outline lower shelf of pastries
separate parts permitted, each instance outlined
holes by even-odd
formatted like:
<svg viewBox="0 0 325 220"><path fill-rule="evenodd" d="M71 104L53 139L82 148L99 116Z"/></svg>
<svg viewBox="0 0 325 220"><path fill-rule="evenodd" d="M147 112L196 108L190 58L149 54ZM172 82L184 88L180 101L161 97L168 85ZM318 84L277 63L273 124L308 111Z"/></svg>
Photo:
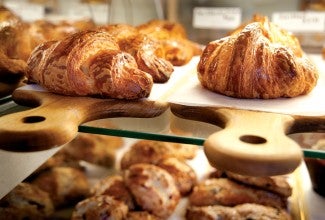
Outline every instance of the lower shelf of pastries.
<svg viewBox="0 0 325 220"><path fill-rule="evenodd" d="M134 139L95 135L82 133L72 144L65 146L24 181L38 187L47 192L51 196L47 197L30 189L25 189L21 184L3 198L0 203L0 218L4 213L8 216L24 211L26 215L44 216L48 215L50 219L71 219L72 214L77 219L90 219L101 214L118 217L127 216L123 219L197 219L197 215L206 219L214 219L218 216L224 219L236 218L242 215L258 219L261 214L281 219L321 219L325 217L322 211L325 205L325 199L315 194L311 189L308 173L304 163L295 172L286 177L281 177L275 181L269 178L250 178L219 171L209 165L201 148L193 145L183 145L161 142L145 141ZM168 175L174 179L171 183ZM92 209L92 215L86 212ZM107 199L103 194L110 194ZM114 196L113 202L109 196ZM50 198L51 203L44 198ZM94 205L101 208L94 209ZM126 191L132 194L125 195ZM142 165L137 166L140 161ZM177 184L171 186L172 182Z"/></svg>

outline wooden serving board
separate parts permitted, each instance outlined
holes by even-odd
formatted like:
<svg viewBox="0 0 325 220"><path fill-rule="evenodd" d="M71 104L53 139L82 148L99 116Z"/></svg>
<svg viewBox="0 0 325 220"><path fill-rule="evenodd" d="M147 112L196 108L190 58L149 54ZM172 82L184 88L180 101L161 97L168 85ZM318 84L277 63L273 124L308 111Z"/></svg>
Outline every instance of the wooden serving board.
<svg viewBox="0 0 325 220"><path fill-rule="evenodd" d="M301 148L298 144L287 136L289 134L303 132L325 132L325 103L324 99L325 91L325 73L324 62L317 56L312 57L319 68L321 74L317 85L311 93L307 95L294 98L273 99L269 100L251 99L238 99L225 96L214 93L203 88L198 81L196 74L190 75L183 87L171 96L169 100L171 104L171 110L176 116L188 119L201 121L216 125L222 128L208 137L204 143L204 147L206 155L212 165L222 170L228 170L246 175L276 175L289 173L296 169L301 162L303 157Z"/></svg>
<svg viewBox="0 0 325 220"><path fill-rule="evenodd" d="M12 96L16 103L21 105L34 107L32 109L7 115L0 118L0 145L2 149L13 151L32 151L48 149L55 146L59 146L72 140L77 134L79 125L86 122L102 118L123 117L133 117L146 118L158 116L164 112L168 107L168 103L165 102L153 101L145 99L136 101L132 101L108 99L104 99L87 97L71 97L58 95L44 91L39 91L35 89L27 89L26 87L15 91Z"/></svg>
<svg viewBox="0 0 325 220"><path fill-rule="evenodd" d="M325 116L306 116L290 115L275 113L228 108L191 106L178 104L171 104L171 110L176 116L187 119L200 121L216 125L221 128L207 138L204 143L204 151L211 165L221 170L227 170L245 175L259 176L266 175L279 175L293 172L300 164L303 157L302 150L298 144L287 135L292 133L307 132L325 132Z"/></svg>

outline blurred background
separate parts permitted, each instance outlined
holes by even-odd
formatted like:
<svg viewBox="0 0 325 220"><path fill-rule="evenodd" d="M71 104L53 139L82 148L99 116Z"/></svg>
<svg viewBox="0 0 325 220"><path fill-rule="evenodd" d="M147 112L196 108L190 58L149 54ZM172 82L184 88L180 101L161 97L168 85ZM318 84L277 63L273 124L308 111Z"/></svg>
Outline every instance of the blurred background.
<svg viewBox="0 0 325 220"><path fill-rule="evenodd" d="M3 4L13 10L27 21L45 18L53 20L62 19L79 19L90 18L98 24L115 23L128 23L133 25L137 25L155 18L177 21L183 24L188 32L189 38L200 43L204 44L212 40L225 36L229 31L237 26L242 22L248 20L256 13L268 16L276 22L281 24L279 17L274 15L280 13L289 13L290 18L295 17L297 12L315 12L317 19L320 19L321 27L316 30L307 30L306 27L312 27L313 25L299 26L290 24L285 27L293 30L301 41L302 45L309 48L320 47L325 44L325 26L324 22L325 4L325 0L247 0L243 1L239 0L71 0L67 1L63 0L1 0ZM220 20L220 22L216 22L216 18Z"/></svg>

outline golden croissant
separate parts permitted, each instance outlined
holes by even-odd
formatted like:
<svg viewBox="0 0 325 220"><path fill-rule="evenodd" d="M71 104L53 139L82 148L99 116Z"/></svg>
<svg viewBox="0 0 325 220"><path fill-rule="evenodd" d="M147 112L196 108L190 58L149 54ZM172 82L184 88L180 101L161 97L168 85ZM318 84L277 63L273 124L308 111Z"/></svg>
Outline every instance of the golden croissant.
<svg viewBox="0 0 325 220"><path fill-rule="evenodd" d="M159 42L162 46L164 50L165 55L165 59L171 62L175 66L181 66L187 64L191 60L193 56L201 54L202 50L199 44L193 42L188 39L186 32L184 28L180 23L163 20L152 20L148 22L137 26L139 32L154 39Z"/></svg>
<svg viewBox="0 0 325 220"><path fill-rule="evenodd" d="M135 59L140 69L148 73L152 76L155 83L163 83L168 81L170 77L174 70L172 63L166 60L163 48L161 44L150 37L140 33L135 27L125 24L113 24L109 25L103 26L98 29L107 32L113 36L116 40L121 50L126 52L132 55Z"/></svg>
<svg viewBox="0 0 325 220"><path fill-rule="evenodd" d="M152 77L147 73L139 70L135 60L130 54L121 51L114 38L106 32L89 30L76 33L69 36L60 41L49 41L38 46L32 53L27 62L27 76L29 81L37 83L44 87L48 90L55 93L74 96L97 96L106 98L129 99L135 99L147 97L150 93L153 83Z"/></svg>
<svg viewBox="0 0 325 220"><path fill-rule="evenodd" d="M86 20L84 21L77 21L71 22L63 21L55 23L43 20L39 20L31 22L26 22L10 10L0 5L0 77L10 77L14 74L19 75L17 74L24 75L26 68L26 62L30 55L33 49L41 43L52 40L59 40L71 34L83 30L95 28L95 24L91 21Z"/></svg>
<svg viewBox="0 0 325 220"><path fill-rule="evenodd" d="M261 98L266 99L284 97L294 97L309 93L316 85L318 78L318 72L316 68L303 52L297 39L290 33L269 22L267 18L263 18L258 21L250 23L244 27L238 29L229 36L209 43L204 50L201 57L197 68L198 72L198 79L204 87L212 91L229 96L239 98Z"/></svg>

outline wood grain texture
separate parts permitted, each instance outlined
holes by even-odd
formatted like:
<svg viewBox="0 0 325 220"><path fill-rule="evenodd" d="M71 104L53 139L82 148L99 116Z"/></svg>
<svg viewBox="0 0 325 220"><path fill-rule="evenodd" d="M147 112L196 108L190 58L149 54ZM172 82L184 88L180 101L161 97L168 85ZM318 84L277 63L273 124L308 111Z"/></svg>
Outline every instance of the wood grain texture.
<svg viewBox="0 0 325 220"><path fill-rule="evenodd" d="M77 134L79 125L86 122L102 118L123 117L133 117L148 118L158 116L164 112L168 108L168 104L154 101L150 101L146 99L141 99L136 101L108 99L103 99L88 97L79 97L61 96L46 92L27 90L23 90L17 89L13 94L13 99L19 104L34 107L28 110L3 116L0 119L0 148L12 151L34 151L47 149L64 144L72 140Z"/></svg>
<svg viewBox="0 0 325 220"><path fill-rule="evenodd" d="M204 144L204 151L211 165L221 170L226 170L245 175L259 176L266 175L270 176L291 173L298 167L301 162L303 157L301 148L297 143L286 135L298 132L325 132L325 116L294 116L283 114L226 108L187 106L176 104L171 104L171 111L178 117L210 123L221 127L222 129L210 135L206 140Z"/></svg>

